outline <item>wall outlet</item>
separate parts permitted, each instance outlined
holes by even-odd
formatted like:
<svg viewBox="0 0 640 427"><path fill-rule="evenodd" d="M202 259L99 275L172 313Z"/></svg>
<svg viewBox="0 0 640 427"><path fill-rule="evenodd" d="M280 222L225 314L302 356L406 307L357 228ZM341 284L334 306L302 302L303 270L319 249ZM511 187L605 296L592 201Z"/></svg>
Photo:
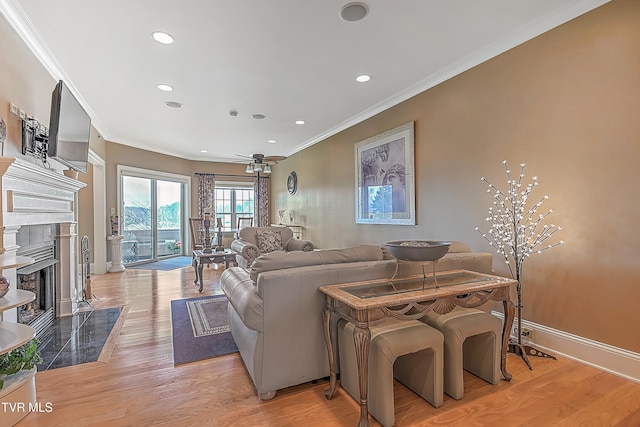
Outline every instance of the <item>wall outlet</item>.
<svg viewBox="0 0 640 427"><path fill-rule="evenodd" d="M10 113L16 116L19 116L19 109L15 104L11 103L10 104Z"/></svg>
<svg viewBox="0 0 640 427"><path fill-rule="evenodd" d="M23 110L19 108L19 112L18 116L23 120L26 120L27 118L27 113Z"/></svg>
<svg viewBox="0 0 640 427"><path fill-rule="evenodd" d="M527 328L522 328L521 335L521 336L530 340L531 338L532 340L533 332L533 331ZM513 327L512 334L512 336L517 337L518 333L518 329L517 327Z"/></svg>

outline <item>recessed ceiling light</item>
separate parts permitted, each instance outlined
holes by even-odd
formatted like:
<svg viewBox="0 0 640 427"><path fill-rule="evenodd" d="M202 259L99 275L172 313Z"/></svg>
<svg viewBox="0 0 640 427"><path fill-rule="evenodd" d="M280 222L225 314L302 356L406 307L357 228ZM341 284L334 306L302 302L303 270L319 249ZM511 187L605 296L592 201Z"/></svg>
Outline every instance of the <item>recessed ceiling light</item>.
<svg viewBox="0 0 640 427"><path fill-rule="evenodd" d="M268 143L273 144L277 143L276 142L276 140L272 139L268 140Z"/></svg>
<svg viewBox="0 0 640 427"><path fill-rule="evenodd" d="M203 149L199 151L202 153L206 153L209 151L205 149Z"/></svg>
<svg viewBox="0 0 640 427"><path fill-rule="evenodd" d="M174 42L174 38L169 34L164 32L157 31L152 33L152 38L159 43L169 45L167 44L171 44Z"/></svg>
<svg viewBox="0 0 640 427"><path fill-rule="evenodd" d="M361 83L368 82L371 78L371 76L366 74L364 74L356 77L356 81Z"/></svg>
<svg viewBox="0 0 640 427"><path fill-rule="evenodd" d="M295 124L300 125L304 125L306 122L303 120L297 120L296 119Z"/></svg>
<svg viewBox="0 0 640 427"><path fill-rule="evenodd" d="M173 87L169 85L165 84L160 84L156 85L156 88L162 91L168 92L173 91Z"/></svg>
<svg viewBox="0 0 640 427"><path fill-rule="evenodd" d="M350 22L354 22L358 21L362 19L367 15L368 11L368 7L364 3L358 2L352 2L344 6L340 11L340 17L344 20Z"/></svg>
<svg viewBox="0 0 640 427"><path fill-rule="evenodd" d="M266 116L263 114L253 114L252 113L251 118L259 120L264 119Z"/></svg>
<svg viewBox="0 0 640 427"><path fill-rule="evenodd" d="M182 103L174 101L168 101L164 103L169 107L174 108L182 108Z"/></svg>

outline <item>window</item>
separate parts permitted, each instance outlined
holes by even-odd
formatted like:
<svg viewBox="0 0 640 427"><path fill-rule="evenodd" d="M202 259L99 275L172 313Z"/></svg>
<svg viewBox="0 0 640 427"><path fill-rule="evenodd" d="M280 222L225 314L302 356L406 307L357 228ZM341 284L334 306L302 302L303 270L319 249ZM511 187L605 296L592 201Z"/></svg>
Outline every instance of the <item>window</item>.
<svg viewBox="0 0 640 427"><path fill-rule="evenodd" d="M228 230L237 228L238 217L250 217L254 216L254 192L253 187L243 186L236 184L226 184L216 182L215 197L215 206L216 218L222 218L223 229Z"/></svg>

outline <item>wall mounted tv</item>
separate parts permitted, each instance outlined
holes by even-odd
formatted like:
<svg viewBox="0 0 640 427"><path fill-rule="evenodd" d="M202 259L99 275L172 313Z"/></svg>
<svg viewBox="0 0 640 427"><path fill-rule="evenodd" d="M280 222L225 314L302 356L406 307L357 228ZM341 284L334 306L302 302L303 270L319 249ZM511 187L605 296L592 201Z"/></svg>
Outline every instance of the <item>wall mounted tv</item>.
<svg viewBox="0 0 640 427"><path fill-rule="evenodd" d="M63 81L59 81L52 94L49 133L47 154L51 158L55 159L66 166L74 170L85 173L87 169L91 121L89 116Z"/></svg>

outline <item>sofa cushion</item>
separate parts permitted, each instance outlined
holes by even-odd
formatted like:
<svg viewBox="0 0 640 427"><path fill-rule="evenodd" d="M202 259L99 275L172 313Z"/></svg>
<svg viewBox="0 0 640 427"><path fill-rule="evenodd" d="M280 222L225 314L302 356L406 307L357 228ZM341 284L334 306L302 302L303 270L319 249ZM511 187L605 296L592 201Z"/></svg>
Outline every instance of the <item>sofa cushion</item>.
<svg viewBox="0 0 640 427"><path fill-rule="evenodd" d="M383 259L383 252L380 247L373 245L362 245L351 248L324 250L319 250L307 252L299 251L286 252L282 251L274 251L260 256L254 261L249 270L251 279L255 282L259 274L266 271L315 265L370 261L378 261Z"/></svg>
<svg viewBox="0 0 640 427"><path fill-rule="evenodd" d="M284 248L281 232L278 230L271 231L263 230L259 230L256 234L257 240L257 244L258 248L262 254L269 253L275 251L282 251Z"/></svg>
<svg viewBox="0 0 640 427"><path fill-rule="evenodd" d="M246 227L238 230L237 235L237 239L250 243L257 245L257 233L264 231L279 231L282 237L283 245L286 246L286 242L293 237L293 233L291 229L287 227L275 227L269 226L267 227Z"/></svg>
<svg viewBox="0 0 640 427"><path fill-rule="evenodd" d="M460 253L471 252L470 248L466 243L458 241L453 241L449 242L451 243L448 253Z"/></svg>

